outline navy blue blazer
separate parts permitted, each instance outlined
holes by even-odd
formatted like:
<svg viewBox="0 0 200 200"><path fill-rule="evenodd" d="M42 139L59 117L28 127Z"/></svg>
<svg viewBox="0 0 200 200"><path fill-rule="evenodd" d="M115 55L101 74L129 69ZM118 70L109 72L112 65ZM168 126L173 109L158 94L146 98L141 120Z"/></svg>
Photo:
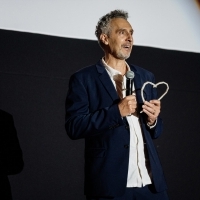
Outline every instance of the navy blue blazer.
<svg viewBox="0 0 200 200"><path fill-rule="evenodd" d="M68 136L72 139L76 139L85 138L85 194L91 196L120 196L124 194L127 182L129 155L130 132L126 119L121 117L118 107L119 98L112 82L100 59L100 61L96 64L82 69L71 76L69 83L69 87L66 100L66 115L65 126ZM144 141L146 144L148 155L150 162L153 184L157 192L160 192L166 190L166 184L161 165L155 148L152 140L160 136L162 129L162 121L160 117L158 117L156 128L150 129L146 123L146 113L141 113L139 117L143 133ZM139 110L141 110L142 101L141 94L141 88L144 82L148 81L155 82L154 75L150 72L144 69L134 65L130 65L131 70L135 73L134 82ZM157 97L156 89L149 84L144 88L144 96L147 101L158 98Z"/></svg>

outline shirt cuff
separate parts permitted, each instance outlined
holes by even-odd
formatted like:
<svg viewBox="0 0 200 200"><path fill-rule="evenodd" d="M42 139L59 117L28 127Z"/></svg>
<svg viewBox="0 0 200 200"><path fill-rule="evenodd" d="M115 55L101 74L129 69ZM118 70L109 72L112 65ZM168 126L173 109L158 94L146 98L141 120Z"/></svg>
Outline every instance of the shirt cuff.
<svg viewBox="0 0 200 200"><path fill-rule="evenodd" d="M157 119L156 119L153 125L149 125L149 123L147 123L148 127L151 129L155 127L157 123Z"/></svg>

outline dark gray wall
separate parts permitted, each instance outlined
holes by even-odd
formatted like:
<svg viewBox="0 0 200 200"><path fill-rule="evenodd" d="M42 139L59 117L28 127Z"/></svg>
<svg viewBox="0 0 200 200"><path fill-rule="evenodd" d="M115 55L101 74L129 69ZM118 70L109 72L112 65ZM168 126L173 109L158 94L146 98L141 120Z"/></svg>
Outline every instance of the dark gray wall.
<svg viewBox="0 0 200 200"><path fill-rule="evenodd" d="M14 119L24 157L25 166L23 171L20 174L9 177L11 183L14 200L42 200L46 199L51 200L79 200L84 199L83 191L84 145L84 140L71 141L67 136L64 127L64 104L70 75L77 70L88 65L95 63L98 59L102 57L103 53L95 41L80 40L63 38L1 30L0 31L0 108L12 114ZM200 85L199 81L200 71L200 54L182 52L135 46L128 62L141 66L153 72L156 76L157 81L164 81L168 83L170 88L168 94L162 99L162 111L161 115L164 120L164 130L163 134L155 143L161 159L165 173L169 188L169 194L172 200L180 199L185 200L191 199L198 200L200 197L199 193L200 177L199 169L200 165L199 145L200 137L199 119ZM157 90L160 94L165 88L162 88Z"/></svg>

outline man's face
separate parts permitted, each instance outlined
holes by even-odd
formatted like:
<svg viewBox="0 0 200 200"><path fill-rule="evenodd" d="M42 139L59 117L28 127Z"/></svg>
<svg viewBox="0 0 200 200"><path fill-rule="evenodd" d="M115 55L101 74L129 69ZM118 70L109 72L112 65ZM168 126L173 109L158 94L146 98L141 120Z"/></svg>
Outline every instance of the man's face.
<svg viewBox="0 0 200 200"><path fill-rule="evenodd" d="M130 55L132 49L133 41L133 30L129 22L126 20L122 18L114 18L110 23L110 32L107 39L108 49L109 53L115 57L115 58L123 60L128 58Z"/></svg>

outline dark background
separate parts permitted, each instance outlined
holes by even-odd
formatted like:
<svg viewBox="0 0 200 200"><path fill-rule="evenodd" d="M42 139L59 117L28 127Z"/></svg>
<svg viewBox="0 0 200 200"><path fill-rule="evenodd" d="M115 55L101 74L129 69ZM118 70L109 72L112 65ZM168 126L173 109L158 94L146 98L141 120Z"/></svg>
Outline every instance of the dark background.
<svg viewBox="0 0 200 200"><path fill-rule="evenodd" d="M104 55L96 41L72 39L11 31L0 30L0 108L8 112L13 115L14 120L22 150L25 164L24 170L18 175L9 176L14 200L80 200L84 199L83 191L84 149L84 140L79 140L73 141L68 138L64 129L65 99L68 87L69 76L77 70L91 64L95 63ZM168 83L170 88L168 93L162 100L162 110L161 115L164 120L164 131L160 138L154 141L156 146L164 169L168 185L168 190L171 200L175 200L179 199L184 200L200 200L200 194L199 190L200 182L200 156L199 152L200 130L199 109L200 95L200 54L138 46L134 46L132 54L127 62L138 65L151 71L155 74L157 82L164 81ZM160 86L157 92L162 93L165 89Z"/></svg>

